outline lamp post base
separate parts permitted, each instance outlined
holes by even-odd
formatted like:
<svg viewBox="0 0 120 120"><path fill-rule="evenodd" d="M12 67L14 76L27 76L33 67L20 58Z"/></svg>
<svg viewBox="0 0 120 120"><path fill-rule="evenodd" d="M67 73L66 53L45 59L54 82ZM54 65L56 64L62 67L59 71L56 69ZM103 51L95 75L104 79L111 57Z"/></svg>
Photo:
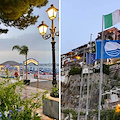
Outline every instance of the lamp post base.
<svg viewBox="0 0 120 120"><path fill-rule="evenodd" d="M30 80L25 80L23 81L25 85L30 85Z"/></svg>
<svg viewBox="0 0 120 120"><path fill-rule="evenodd" d="M57 86L57 82L56 79L52 81L52 85L56 87Z"/></svg>
<svg viewBox="0 0 120 120"><path fill-rule="evenodd" d="M51 98L52 97L59 98L59 93L50 93Z"/></svg>

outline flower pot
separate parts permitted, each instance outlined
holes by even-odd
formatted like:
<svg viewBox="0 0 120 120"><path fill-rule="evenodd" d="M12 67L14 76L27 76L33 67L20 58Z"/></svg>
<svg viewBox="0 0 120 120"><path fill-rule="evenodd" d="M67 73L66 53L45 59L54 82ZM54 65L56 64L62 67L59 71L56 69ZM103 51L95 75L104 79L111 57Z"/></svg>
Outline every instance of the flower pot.
<svg viewBox="0 0 120 120"><path fill-rule="evenodd" d="M50 93L51 98L52 97L59 98L59 93Z"/></svg>
<svg viewBox="0 0 120 120"><path fill-rule="evenodd" d="M46 95L47 99L43 100L43 114L49 116L51 118L56 119L54 120L59 120L59 98L55 98L50 96L50 94L48 94Z"/></svg>

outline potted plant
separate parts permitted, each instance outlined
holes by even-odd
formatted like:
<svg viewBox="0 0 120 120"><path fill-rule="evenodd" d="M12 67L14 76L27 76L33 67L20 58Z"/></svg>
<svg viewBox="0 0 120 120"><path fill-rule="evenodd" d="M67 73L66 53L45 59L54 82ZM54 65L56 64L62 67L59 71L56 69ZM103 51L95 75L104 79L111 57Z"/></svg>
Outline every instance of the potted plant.
<svg viewBox="0 0 120 120"><path fill-rule="evenodd" d="M53 85L51 89L52 92L50 94L51 97L59 98L59 87L56 87L56 85Z"/></svg>

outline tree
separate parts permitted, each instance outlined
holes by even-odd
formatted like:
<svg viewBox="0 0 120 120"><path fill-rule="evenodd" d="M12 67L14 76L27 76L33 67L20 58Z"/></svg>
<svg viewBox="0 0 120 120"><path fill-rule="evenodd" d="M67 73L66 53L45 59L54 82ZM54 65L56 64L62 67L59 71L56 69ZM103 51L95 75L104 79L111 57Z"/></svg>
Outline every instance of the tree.
<svg viewBox="0 0 120 120"><path fill-rule="evenodd" d="M12 50L17 49L18 50L20 55L25 55L26 63L26 81L27 79L27 59L28 51L29 51L28 47L24 45L20 47L19 45L14 45L16 46L13 46Z"/></svg>
<svg viewBox="0 0 120 120"><path fill-rule="evenodd" d="M39 16L33 15L33 9L34 7L41 8L41 7L46 5L48 2L48 0L0 0L0 24L2 23L6 26L15 27L19 29L23 29L23 30L28 27L28 26L33 25L36 23Z"/></svg>

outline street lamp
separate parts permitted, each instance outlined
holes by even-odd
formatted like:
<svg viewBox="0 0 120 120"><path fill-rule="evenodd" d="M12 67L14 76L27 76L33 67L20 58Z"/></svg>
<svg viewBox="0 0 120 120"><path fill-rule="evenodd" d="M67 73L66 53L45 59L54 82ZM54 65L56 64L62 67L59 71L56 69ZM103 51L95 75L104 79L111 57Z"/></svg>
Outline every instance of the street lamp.
<svg viewBox="0 0 120 120"><path fill-rule="evenodd" d="M41 22L43 23L38 26L39 31L43 38L44 39L46 40L50 38L51 36L52 38L52 43L51 41L52 47L52 61L53 69L52 67L53 71L53 79L52 84L56 86L57 85L56 76L56 70L55 55L55 44L56 42L54 40L55 36L59 36L59 32L56 32L56 27L54 27L54 25L53 21L56 17L58 9L57 8L53 6L53 3L50 8L47 8L49 9L45 11L49 14L48 15L49 18L52 22L52 27L51 25L52 28L50 30L50 34L46 34L48 26L44 23L44 21Z"/></svg>

